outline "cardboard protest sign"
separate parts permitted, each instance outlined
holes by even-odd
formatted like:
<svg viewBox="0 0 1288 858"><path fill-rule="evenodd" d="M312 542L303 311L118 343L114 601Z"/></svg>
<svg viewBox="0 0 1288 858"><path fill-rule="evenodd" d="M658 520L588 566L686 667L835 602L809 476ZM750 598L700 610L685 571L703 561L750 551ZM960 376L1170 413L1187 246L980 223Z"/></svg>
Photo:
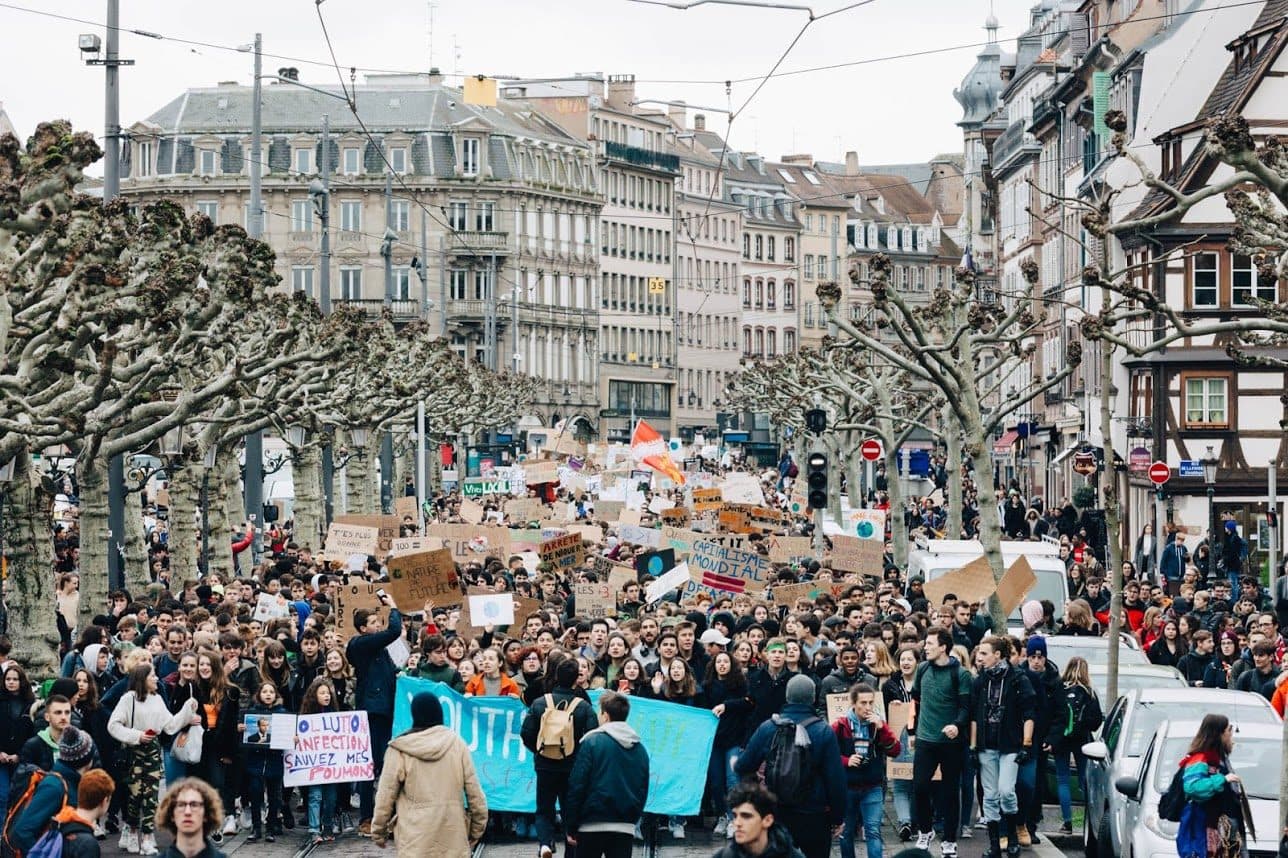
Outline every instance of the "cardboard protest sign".
<svg viewBox="0 0 1288 858"><path fill-rule="evenodd" d="M335 517L334 522L342 524L377 528L379 533L376 552L368 552L382 558L391 550L393 540L399 537L401 521L397 515L365 515L347 514Z"/></svg>
<svg viewBox="0 0 1288 858"><path fill-rule="evenodd" d="M673 507L664 510L659 514L663 523L669 526L680 527L687 525L689 518L689 510L684 507Z"/></svg>
<svg viewBox="0 0 1288 858"><path fill-rule="evenodd" d="M615 593L620 594L626 584L638 581L638 573L634 567L622 564L614 563L607 576L607 583Z"/></svg>
<svg viewBox="0 0 1288 858"><path fill-rule="evenodd" d="M749 551L750 549L750 540L746 534L723 533L703 534L703 540L728 548Z"/></svg>
<svg viewBox="0 0 1288 858"><path fill-rule="evenodd" d="M394 539L391 544L391 556L402 554L434 550L444 547L443 540L436 537L410 537Z"/></svg>
<svg viewBox="0 0 1288 858"><path fill-rule="evenodd" d="M695 488L692 493L692 498L693 508L696 513L710 509L717 509L723 505L722 491L718 488Z"/></svg>
<svg viewBox="0 0 1288 858"><path fill-rule="evenodd" d="M597 545L603 543L604 531L599 525L569 525L567 529L569 533L575 533L580 535L582 539Z"/></svg>
<svg viewBox="0 0 1288 858"><path fill-rule="evenodd" d="M754 474L734 473L727 475L720 487L722 501L749 504L760 507L764 502L764 495L758 478Z"/></svg>
<svg viewBox="0 0 1288 858"><path fill-rule="evenodd" d="M367 712L362 710L295 716L293 747L283 752L284 773L283 786L307 786L373 780L375 771Z"/></svg>
<svg viewBox="0 0 1288 858"><path fill-rule="evenodd" d="M581 534L576 533L570 533L542 542L538 552L542 562L548 562L558 569L574 568L584 562L585 556Z"/></svg>
<svg viewBox="0 0 1288 858"><path fill-rule="evenodd" d="M661 532L654 528L646 528L635 525L623 525L618 527L617 534L622 541L657 549L661 544Z"/></svg>
<svg viewBox="0 0 1288 858"><path fill-rule="evenodd" d="M508 625L513 623L518 614L514 604L517 598L514 593L504 592L499 593L487 587L471 586L467 589L455 629L457 634L466 635L471 634L473 630L482 630L489 625ZM511 606L507 614L503 609L502 600L508 601ZM495 618L509 615L509 619L503 622Z"/></svg>
<svg viewBox="0 0 1288 858"><path fill-rule="evenodd" d="M676 554L671 548L641 553L635 557L635 569L639 576L649 575L657 578L676 565Z"/></svg>
<svg viewBox="0 0 1288 858"><path fill-rule="evenodd" d="M463 481L460 488L463 497L481 497L485 495L506 494L510 493L512 489L512 480L493 475L484 477L470 477Z"/></svg>
<svg viewBox="0 0 1288 858"><path fill-rule="evenodd" d="M772 532L785 528L789 523L789 519L777 510L766 507L756 507L748 512L748 519L751 527L761 531Z"/></svg>
<svg viewBox="0 0 1288 858"><path fill-rule="evenodd" d="M801 599L813 600L824 589L814 582L804 582L791 584L776 584L772 589L773 600L775 604L793 607Z"/></svg>
<svg viewBox="0 0 1288 858"><path fill-rule="evenodd" d="M1021 555L1006 571L997 585L996 591L1003 611L1007 616L1012 613L1021 603L1023 599L1037 582L1036 576L1026 557Z"/></svg>
<svg viewBox="0 0 1288 858"><path fill-rule="evenodd" d="M764 543L767 547L769 559L773 562L782 563L788 563L795 559L805 557L812 557L813 553L812 540L808 537L769 536L765 538Z"/></svg>
<svg viewBox="0 0 1288 858"><path fill-rule="evenodd" d="M575 608L577 615L592 619L596 619L616 616L617 610L615 593L606 582L576 582L573 591L575 602Z"/></svg>
<svg viewBox="0 0 1288 858"><path fill-rule="evenodd" d="M768 559L752 552L725 547L706 540L695 543L688 562L693 580L705 586L734 593L764 590L769 581L771 565Z"/></svg>
<svg viewBox="0 0 1288 858"><path fill-rule="evenodd" d="M618 524L624 526L631 526L638 527L641 522L641 515L639 509L632 509L628 507L620 511L617 520Z"/></svg>
<svg viewBox="0 0 1288 858"><path fill-rule="evenodd" d="M379 528L347 524L337 521L332 523L328 529L325 546L327 554L333 557L345 557L357 554L365 556L372 556L378 553Z"/></svg>
<svg viewBox="0 0 1288 858"><path fill-rule="evenodd" d="M671 548L675 553L677 557L687 557L691 551L694 543L707 537L706 535L698 532L677 527L665 526L661 529L661 546Z"/></svg>
<svg viewBox="0 0 1288 858"><path fill-rule="evenodd" d="M826 719L829 724L846 717L851 707L848 692L827 693L825 700L826 710Z"/></svg>
<svg viewBox="0 0 1288 858"><path fill-rule="evenodd" d="M270 620L287 616L290 609L287 601L283 596L266 593L262 593L258 596L255 610L251 618L265 623Z"/></svg>
<svg viewBox="0 0 1288 858"><path fill-rule="evenodd" d="M460 517L467 523L476 525L482 522L485 511L482 505L467 498L463 498L459 506Z"/></svg>
<svg viewBox="0 0 1288 858"><path fill-rule="evenodd" d="M611 500L597 499L593 505L596 518L601 521L610 522L619 520L625 508L624 502Z"/></svg>
<svg viewBox="0 0 1288 858"><path fill-rule="evenodd" d="M984 602L997 588L990 565L985 557L981 556L961 568L925 582L922 588L932 606L943 605L946 595L953 594L957 599L969 602Z"/></svg>
<svg viewBox="0 0 1288 858"><path fill-rule="evenodd" d="M837 535L832 538L831 567L835 570L846 572L853 572L880 578L883 574L884 543L879 540Z"/></svg>
<svg viewBox="0 0 1288 858"><path fill-rule="evenodd" d="M354 613L361 609L377 610L384 619L388 619L388 607L381 604L378 593L382 586L365 583L350 583L341 585L337 590L336 605L337 626L347 638L357 633L353 621Z"/></svg>
<svg viewBox="0 0 1288 858"><path fill-rule="evenodd" d="M387 564L390 580L386 587L387 592L393 597L396 603L408 610L418 609L431 599L437 606L446 606L460 603L462 596L455 563L449 550L444 548L432 551L400 555L391 558Z"/></svg>
<svg viewBox="0 0 1288 858"><path fill-rule="evenodd" d="M657 601L671 591L680 586L688 584L691 578L691 574L687 563L680 563L657 579L649 583L646 588L646 602L650 604Z"/></svg>
<svg viewBox="0 0 1288 858"><path fill-rule="evenodd" d="M886 511L877 509L850 509L844 513L845 534L865 539L878 540L884 540L886 517Z"/></svg>
<svg viewBox="0 0 1288 858"><path fill-rule="evenodd" d="M414 523L419 523L418 518L418 513L417 498L414 496L401 496L394 499L394 514L401 522L405 522L409 519Z"/></svg>
<svg viewBox="0 0 1288 858"><path fill-rule="evenodd" d="M558 456L573 457L584 457L586 452L586 445L576 440L573 432L565 431L557 435L548 450Z"/></svg>
<svg viewBox="0 0 1288 858"><path fill-rule="evenodd" d="M913 780L913 753L909 747L909 733L907 728L910 704L895 699L890 705L886 720L891 730L899 739L902 751L897 757L887 760L887 777L894 780ZM942 780L942 775L937 766L931 780Z"/></svg>
<svg viewBox="0 0 1288 858"><path fill-rule="evenodd" d="M542 515L545 508L539 499L533 498L518 498L505 501L503 508L505 514L509 516L510 520L517 523L538 520Z"/></svg>
<svg viewBox="0 0 1288 858"><path fill-rule="evenodd" d="M718 521L720 530L731 533L750 533L752 529L748 515L742 511L723 509L718 513Z"/></svg>
<svg viewBox="0 0 1288 858"><path fill-rule="evenodd" d="M526 485L531 486L547 483L554 483L559 481L559 467L556 461L530 461L523 464L524 476Z"/></svg>
<svg viewBox="0 0 1288 858"><path fill-rule="evenodd" d="M667 497L659 494L654 496L650 499L647 507L649 512L660 516L664 510L670 509L673 505L671 500Z"/></svg>
<svg viewBox="0 0 1288 858"><path fill-rule="evenodd" d="M509 552L509 532L506 528L460 524L431 524L426 527L427 535L440 538L443 542L443 546L451 550L453 558L459 562L481 561L490 555L497 556L504 560Z"/></svg>

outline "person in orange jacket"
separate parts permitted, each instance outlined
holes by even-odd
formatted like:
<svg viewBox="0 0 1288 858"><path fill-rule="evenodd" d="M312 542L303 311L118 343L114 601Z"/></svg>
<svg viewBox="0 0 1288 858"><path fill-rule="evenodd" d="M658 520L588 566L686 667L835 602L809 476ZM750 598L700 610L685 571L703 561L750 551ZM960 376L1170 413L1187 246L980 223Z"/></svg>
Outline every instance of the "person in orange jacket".
<svg viewBox="0 0 1288 858"><path fill-rule="evenodd" d="M480 672L471 677L465 687L465 696L504 696L521 697L521 692L516 682L500 670L500 657L496 649L483 649L480 655Z"/></svg>
<svg viewBox="0 0 1288 858"><path fill-rule="evenodd" d="M1278 683L1270 701L1272 706L1282 719L1285 715L1286 705L1288 705L1288 672L1281 674Z"/></svg>

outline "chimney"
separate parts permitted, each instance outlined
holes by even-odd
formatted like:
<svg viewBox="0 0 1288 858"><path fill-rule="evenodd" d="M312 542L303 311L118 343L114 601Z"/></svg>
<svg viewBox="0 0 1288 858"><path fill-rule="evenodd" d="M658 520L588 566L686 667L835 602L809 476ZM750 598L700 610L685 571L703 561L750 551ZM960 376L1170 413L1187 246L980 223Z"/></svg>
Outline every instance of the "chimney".
<svg viewBox="0 0 1288 858"><path fill-rule="evenodd" d="M435 66L430 68L427 76L428 82L432 85L441 85L443 81L443 76L439 68Z"/></svg>
<svg viewBox="0 0 1288 858"><path fill-rule="evenodd" d="M705 114L699 114L694 115L694 120L693 131L702 132L706 131Z"/></svg>
<svg viewBox="0 0 1288 858"><path fill-rule="evenodd" d="M845 155L845 175L850 176L856 176L860 174L858 157L856 151L847 151Z"/></svg>
<svg viewBox="0 0 1288 858"><path fill-rule="evenodd" d="M629 112L631 102L635 100L635 75L609 75L607 89L607 101L609 105L621 110Z"/></svg>
<svg viewBox="0 0 1288 858"><path fill-rule="evenodd" d="M781 162L785 164L807 166L811 166L814 162L811 154L797 154L795 155L785 155L780 158Z"/></svg>
<svg viewBox="0 0 1288 858"><path fill-rule="evenodd" d="M687 130L687 107L682 100L677 100L676 102L667 106L667 111L669 119L676 128L680 130Z"/></svg>

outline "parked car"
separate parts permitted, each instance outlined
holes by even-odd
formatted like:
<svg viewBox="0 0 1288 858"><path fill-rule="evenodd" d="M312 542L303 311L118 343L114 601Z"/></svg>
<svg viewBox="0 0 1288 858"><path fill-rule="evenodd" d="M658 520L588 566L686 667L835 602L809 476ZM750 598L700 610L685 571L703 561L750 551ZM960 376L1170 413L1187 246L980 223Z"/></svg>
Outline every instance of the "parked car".
<svg viewBox="0 0 1288 858"><path fill-rule="evenodd" d="M1158 800L1167 790L1182 758L1199 728L1201 722L1187 719L1165 721L1159 725L1147 748L1138 774L1118 776L1113 786L1124 802L1125 847L1121 853L1124 858L1162 858L1177 855L1176 842L1179 824L1161 819L1158 814ZM1256 833L1249 831L1246 845L1250 856L1276 855L1279 847L1278 802L1282 733L1280 724L1238 724L1230 760L1232 770L1241 777Z"/></svg>
<svg viewBox="0 0 1288 858"><path fill-rule="evenodd" d="M1048 661L1061 671L1071 657L1078 656L1084 658L1093 671L1098 667L1102 668L1108 664L1109 656L1108 638L1103 637L1051 635L1045 637L1048 650ZM1119 658L1120 666L1132 664L1146 665L1150 663L1147 656L1141 649L1135 638L1129 635L1120 635Z"/></svg>
<svg viewBox="0 0 1288 858"><path fill-rule="evenodd" d="M1084 745L1082 751L1088 758L1086 811L1084 817L1084 846L1088 858L1104 858L1121 855L1129 830L1125 820L1125 797L1113 787L1117 779L1126 776L1139 776L1141 761L1158 726L1166 720L1192 719L1196 713L1221 712L1227 715L1239 731L1246 726L1271 725L1278 731L1283 725L1268 701L1259 695L1226 689L1184 688L1151 688L1133 689L1120 696L1108 712L1098 740Z"/></svg>
<svg viewBox="0 0 1288 858"><path fill-rule="evenodd" d="M1184 688L1188 687L1183 675L1176 668L1164 665L1139 664L1133 663L1120 663L1118 679L1118 693L1120 697L1130 691L1151 688ZM1107 689L1108 675L1104 666L1092 666L1090 671L1093 685L1101 701L1103 708L1107 710L1113 702L1107 700Z"/></svg>

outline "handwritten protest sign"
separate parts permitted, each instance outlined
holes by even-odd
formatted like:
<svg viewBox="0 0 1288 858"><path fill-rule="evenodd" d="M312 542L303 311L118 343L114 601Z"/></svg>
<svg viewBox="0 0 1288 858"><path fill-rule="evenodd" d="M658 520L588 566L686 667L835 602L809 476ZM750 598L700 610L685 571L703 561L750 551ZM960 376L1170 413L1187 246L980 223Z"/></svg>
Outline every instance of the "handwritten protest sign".
<svg viewBox="0 0 1288 858"><path fill-rule="evenodd" d="M617 615L615 594L607 582L576 582L574 586L575 609L578 615L592 619L606 618Z"/></svg>
<svg viewBox="0 0 1288 858"><path fill-rule="evenodd" d="M402 554L436 550L444 547L443 540L436 537L409 537L394 539L391 544L391 556Z"/></svg>
<svg viewBox="0 0 1288 858"><path fill-rule="evenodd" d="M695 512L701 512L713 509L719 509L723 504L722 490L718 488L695 488L692 493L693 508Z"/></svg>
<svg viewBox="0 0 1288 858"><path fill-rule="evenodd" d="M680 563L646 586L646 602L650 604L657 601L671 591L690 582L691 576L687 563Z"/></svg>
<svg viewBox="0 0 1288 858"><path fill-rule="evenodd" d="M472 623L481 623L485 626L510 625L515 621L514 599L511 594L490 592L482 594L470 594L467 598Z"/></svg>
<svg viewBox="0 0 1288 858"><path fill-rule="evenodd" d="M751 527L758 530L770 532L779 530L789 525L789 519L777 510L765 507L756 507L748 512L748 519Z"/></svg>
<svg viewBox="0 0 1288 858"><path fill-rule="evenodd" d="M706 535L698 532L677 527L665 526L661 529L661 546L671 548L675 553L677 557L687 557L691 551L694 543L707 537Z"/></svg>
<svg viewBox="0 0 1288 858"><path fill-rule="evenodd" d="M608 522L618 521L625 508L624 502L611 500L597 499L594 503L595 518L601 521Z"/></svg>
<svg viewBox="0 0 1288 858"><path fill-rule="evenodd" d="M373 780L375 771L367 712L360 710L295 716L293 746L283 753L284 772L283 785L288 786L307 786Z"/></svg>
<svg viewBox="0 0 1288 858"><path fill-rule="evenodd" d="M623 525L618 527L617 532L620 539L634 544L657 549L661 544L661 532L654 528L646 528L635 525Z"/></svg>
<svg viewBox="0 0 1288 858"><path fill-rule="evenodd" d="M997 588L990 565L985 557L981 556L961 568L925 582L922 589L933 607L943 604L946 596L953 593L957 599L969 602L984 602Z"/></svg>
<svg viewBox="0 0 1288 858"><path fill-rule="evenodd" d="M451 550L453 558L460 562L480 562L490 554L504 559L509 550L508 541L509 531L504 528L463 524L433 524L426 527L427 535L437 537L443 540L443 546Z"/></svg>
<svg viewBox="0 0 1288 858"><path fill-rule="evenodd" d="M417 498L414 496L402 496L394 498L394 514L402 523L409 519L413 522L418 522Z"/></svg>
<svg viewBox="0 0 1288 858"><path fill-rule="evenodd" d="M328 529L326 540L326 552L332 557L346 557L357 554L365 556L376 555L378 550L379 536L379 528L346 524L337 521L332 523Z"/></svg>
<svg viewBox="0 0 1288 858"><path fill-rule="evenodd" d="M854 572L870 576L881 577L883 573L884 543L880 540L838 535L832 538L831 567L835 570L846 572Z"/></svg>
<svg viewBox="0 0 1288 858"><path fill-rule="evenodd" d="M527 708L520 699L505 697L464 697L445 685L430 680L401 677L397 680L393 733L398 736L412 726L410 701L420 691L430 691L438 697L444 710L444 724L459 735L470 750L481 785L491 811L534 812L536 791L535 774L530 756L519 735ZM703 795L692 786L703 782L709 755L694 753L695 748L710 748L714 738L717 719L709 710L633 696L627 722L639 735L650 756L649 783L644 811L662 815L697 815ZM600 691L590 691L591 706L597 706Z"/></svg>
<svg viewBox="0 0 1288 858"><path fill-rule="evenodd" d="M392 546L392 541L400 536L400 529L401 521L397 515L365 515L347 514L335 517L334 522L342 524L376 528L379 533L377 542L376 551L368 552L382 558L388 554ZM330 554L332 552L329 543L327 549Z"/></svg>
<svg viewBox="0 0 1288 858"><path fill-rule="evenodd" d="M355 634L353 621L354 613L360 609L369 609L377 611L384 619L388 619L388 608L380 603L378 592L382 587L373 584L359 583L348 583L340 586L337 591L337 621L339 629L347 636Z"/></svg>
<svg viewBox="0 0 1288 858"><path fill-rule="evenodd" d="M848 692L839 692L826 694L826 717L829 724L833 723L839 719L845 718L851 707Z"/></svg>
<svg viewBox="0 0 1288 858"><path fill-rule="evenodd" d="M640 553L635 558L635 569L640 577L647 575L657 577L675 566L676 560L675 552L670 548Z"/></svg>
<svg viewBox="0 0 1288 858"><path fill-rule="evenodd" d="M482 522L485 512L484 507L480 504L467 498L463 498L459 508L460 516L466 523L473 524L478 524Z"/></svg>
<svg viewBox="0 0 1288 858"><path fill-rule="evenodd" d="M878 509L851 509L844 513L846 534L864 539L883 540L885 532L886 511Z"/></svg>
<svg viewBox="0 0 1288 858"><path fill-rule="evenodd" d="M662 521L665 525L677 527L682 527L688 523L690 517L688 508L683 507L673 507L662 510L660 517Z"/></svg>
<svg viewBox="0 0 1288 858"><path fill-rule="evenodd" d="M813 557L812 540L808 537L769 536L765 538L764 543L768 550L768 557L772 562L787 563L798 558Z"/></svg>
<svg viewBox="0 0 1288 858"><path fill-rule="evenodd" d="M557 482L559 477L559 466L557 462L551 460L547 461L529 461L524 464L525 485L532 486L547 483Z"/></svg>
<svg viewBox="0 0 1288 858"><path fill-rule="evenodd" d="M283 596L266 593L262 593L258 596L255 610L251 618L263 622L273 619L287 616L289 609L288 603Z"/></svg>
<svg viewBox="0 0 1288 858"><path fill-rule="evenodd" d="M503 509L513 522L525 522L539 519L544 509L543 504L537 498L517 498L508 500L504 504Z"/></svg>
<svg viewBox="0 0 1288 858"><path fill-rule="evenodd" d="M749 504L760 507L764 502L764 494L757 477L752 474L734 473L727 476L720 486L722 500L728 502Z"/></svg>
<svg viewBox="0 0 1288 858"><path fill-rule="evenodd" d="M913 753L909 746L909 732L907 728L910 704L895 699L890 705L886 721L891 730L900 740L901 752L897 757L887 760L887 776L894 780L913 780ZM942 780L942 774L936 766L932 780Z"/></svg>
<svg viewBox="0 0 1288 858"><path fill-rule="evenodd" d="M449 550L444 548L439 550L410 554L396 555L389 560L387 566L390 580L386 588L398 604L408 609L421 607L429 600L433 600L436 606L445 606L460 603L462 595L454 561Z"/></svg>
<svg viewBox="0 0 1288 858"><path fill-rule="evenodd" d="M702 585L735 593L764 590L769 581L771 565L768 559L753 552L724 547L713 542L704 540L694 544L689 563L693 580Z"/></svg>
<svg viewBox="0 0 1288 858"><path fill-rule="evenodd" d="M1006 571L997 585L996 590L1003 612L1008 615L1018 607L1025 596L1037 582L1036 575L1026 557L1021 555Z"/></svg>
<svg viewBox="0 0 1288 858"><path fill-rule="evenodd" d="M722 509L718 515L718 522L720 530L731 533L750 533L752 529L748 515L744 512L736 510Z"/></svg>
<svg viewBox="0 0 1288 858"><path fill-rule="evenodd" d="M746 534L721 533L703 534L703 539L726 548L742 550L750 550L750 540Z"/></svg>
<svg viewBox="0 0 1288 858"><path fill-rule="evenodd" d="M585 556L582 537L579 533L569 533L542 542L538 552L542 562L548 562L558 569L564 569L576 567L583 562Z"/></svg>
<svg viewBox="0 0 1288 858"><path fill-rule="evenodd" d="M569 525L567 529L570 533L579 534L583 540L590 542L597 545L602 543L604 535L603 529L597 525Z"/></svg>

